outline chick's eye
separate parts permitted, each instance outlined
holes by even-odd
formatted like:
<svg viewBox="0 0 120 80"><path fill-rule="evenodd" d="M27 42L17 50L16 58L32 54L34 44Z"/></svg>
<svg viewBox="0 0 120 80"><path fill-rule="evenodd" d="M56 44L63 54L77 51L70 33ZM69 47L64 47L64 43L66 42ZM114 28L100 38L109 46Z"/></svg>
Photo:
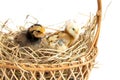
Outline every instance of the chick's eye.
<svg viewBox="0 0 120 80"><path fill-rule="evenodd" d="M72 28L73 32L75 29L76 28Z"/></svg>
<svg viewBox="0 0 120 80"><path fill-rule="evenodd" d="M35 31L39 33L41 32L39 31Z"/></svg>

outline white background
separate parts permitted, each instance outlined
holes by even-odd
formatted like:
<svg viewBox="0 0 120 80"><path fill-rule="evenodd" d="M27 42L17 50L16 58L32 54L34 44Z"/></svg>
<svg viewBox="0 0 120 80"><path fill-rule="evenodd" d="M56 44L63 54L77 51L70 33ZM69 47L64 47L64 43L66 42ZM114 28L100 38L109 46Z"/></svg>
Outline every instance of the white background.
<svg viewBox="0 0 120 80"><path fill-rule="evenodd" d="M37 18L38 19L40 24L47 25L53 25L57 23L60 23L69 19L72 19L79 15L79 13L86 14L90 14L90 12L95 13L96 11L96 1L98 0L0 0L0 21L4 22L6 20L9 18L13 20L13 22L17 25L24 25L24 21L27 14L29 14ZM120 39L119 38L120 30L118 25L116 24L120 22L119 17L119 6L118 2L114 0L114 2L110 0L102 0L103 4L103 16L101 28L101 31L98 44L99 52L99 54L96 60L97 64L96 66L99 67L93 69L91 74L89 80L120 80L119 74L120 70L119 67L120 69L119 60L120 62L119 52L120 52L119 48L120 44L119 43ZM111 1L111 3L109 7L106 6L108 6ZM82 20L82 18L79 19Z"/></svg>

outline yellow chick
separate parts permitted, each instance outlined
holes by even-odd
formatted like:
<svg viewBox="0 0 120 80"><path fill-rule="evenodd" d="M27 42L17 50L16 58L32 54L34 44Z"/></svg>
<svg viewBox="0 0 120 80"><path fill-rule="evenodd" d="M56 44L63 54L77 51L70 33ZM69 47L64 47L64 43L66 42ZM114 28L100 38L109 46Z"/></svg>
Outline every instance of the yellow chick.
<svg viewBox="0 0 120 80"><path fill-rule="evenodd" d="M45 38L45 29L42 25L38 24L32 24L34 25L30 26L31 27L27 29L29 30L20 32L15 36L14 41L20 45L21 47L26 46L33 46L33 48L36 44L37 46L40 45L41 40L44 36Z"/></svg>
<svg viewBox="0 0 120 80"><path fill-rule="evenodd" d="M79 37L80 32L79 27L74 23L76 22L68 21L67 20L65 30L63 31L59 31L54 33L46 38L46 42L47 40L49 47L50 45L50 48L61 50L65 50L66 49L76 42L76 41Z"/></svg>

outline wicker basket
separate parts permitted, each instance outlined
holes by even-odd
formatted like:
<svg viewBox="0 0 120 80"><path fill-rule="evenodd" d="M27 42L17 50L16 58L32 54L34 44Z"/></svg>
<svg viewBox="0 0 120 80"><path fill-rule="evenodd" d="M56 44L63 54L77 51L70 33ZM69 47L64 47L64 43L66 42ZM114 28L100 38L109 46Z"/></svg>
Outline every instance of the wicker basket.
<svg viewBox="0 0 120 80"><path fill-rule="evenodd" d="M88 80L88 78L92 68L94 67L95 60L97 55L97 43L100 31L101 18L102 8L101 0L97 0L98 5L98 9L96 13L96 21L94 26L96 26L95 29L96 29L95 34L93 38L93 40L90 46L88 52L83 55L82 55L76 60L65 62L60 63L42 64L36 63L30 64L19 62L16 63L15 60L7 60L8 57L4 57L6 56L10 56L10 54L3 54L2 47L0 47L0 65L0 79L3 80ZM15 54L14 52L16 50L14 46L14 50L12 47L12 50L7 47L5 47L4 44L0 43L0 45L4 46L7 50L12 53ZM14 51L12 51L13 49Z"/></svg>

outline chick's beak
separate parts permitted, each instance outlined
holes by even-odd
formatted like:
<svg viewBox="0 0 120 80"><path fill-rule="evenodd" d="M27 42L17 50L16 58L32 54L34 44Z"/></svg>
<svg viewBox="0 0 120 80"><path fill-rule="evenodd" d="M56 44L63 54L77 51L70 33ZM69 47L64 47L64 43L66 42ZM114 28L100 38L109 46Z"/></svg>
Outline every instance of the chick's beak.
<svg viewBox="0 0 120 80"><path fill-rule="evenodd" d="M79 34L79 31L77 30L74 32L77 34Z"/></svg>
<svg viewBox="0 0 120 80"><path fill-rule="evenodd" d="M43 37L41 38L45 37L45 33L40 34L38 37Z"/></svg>

